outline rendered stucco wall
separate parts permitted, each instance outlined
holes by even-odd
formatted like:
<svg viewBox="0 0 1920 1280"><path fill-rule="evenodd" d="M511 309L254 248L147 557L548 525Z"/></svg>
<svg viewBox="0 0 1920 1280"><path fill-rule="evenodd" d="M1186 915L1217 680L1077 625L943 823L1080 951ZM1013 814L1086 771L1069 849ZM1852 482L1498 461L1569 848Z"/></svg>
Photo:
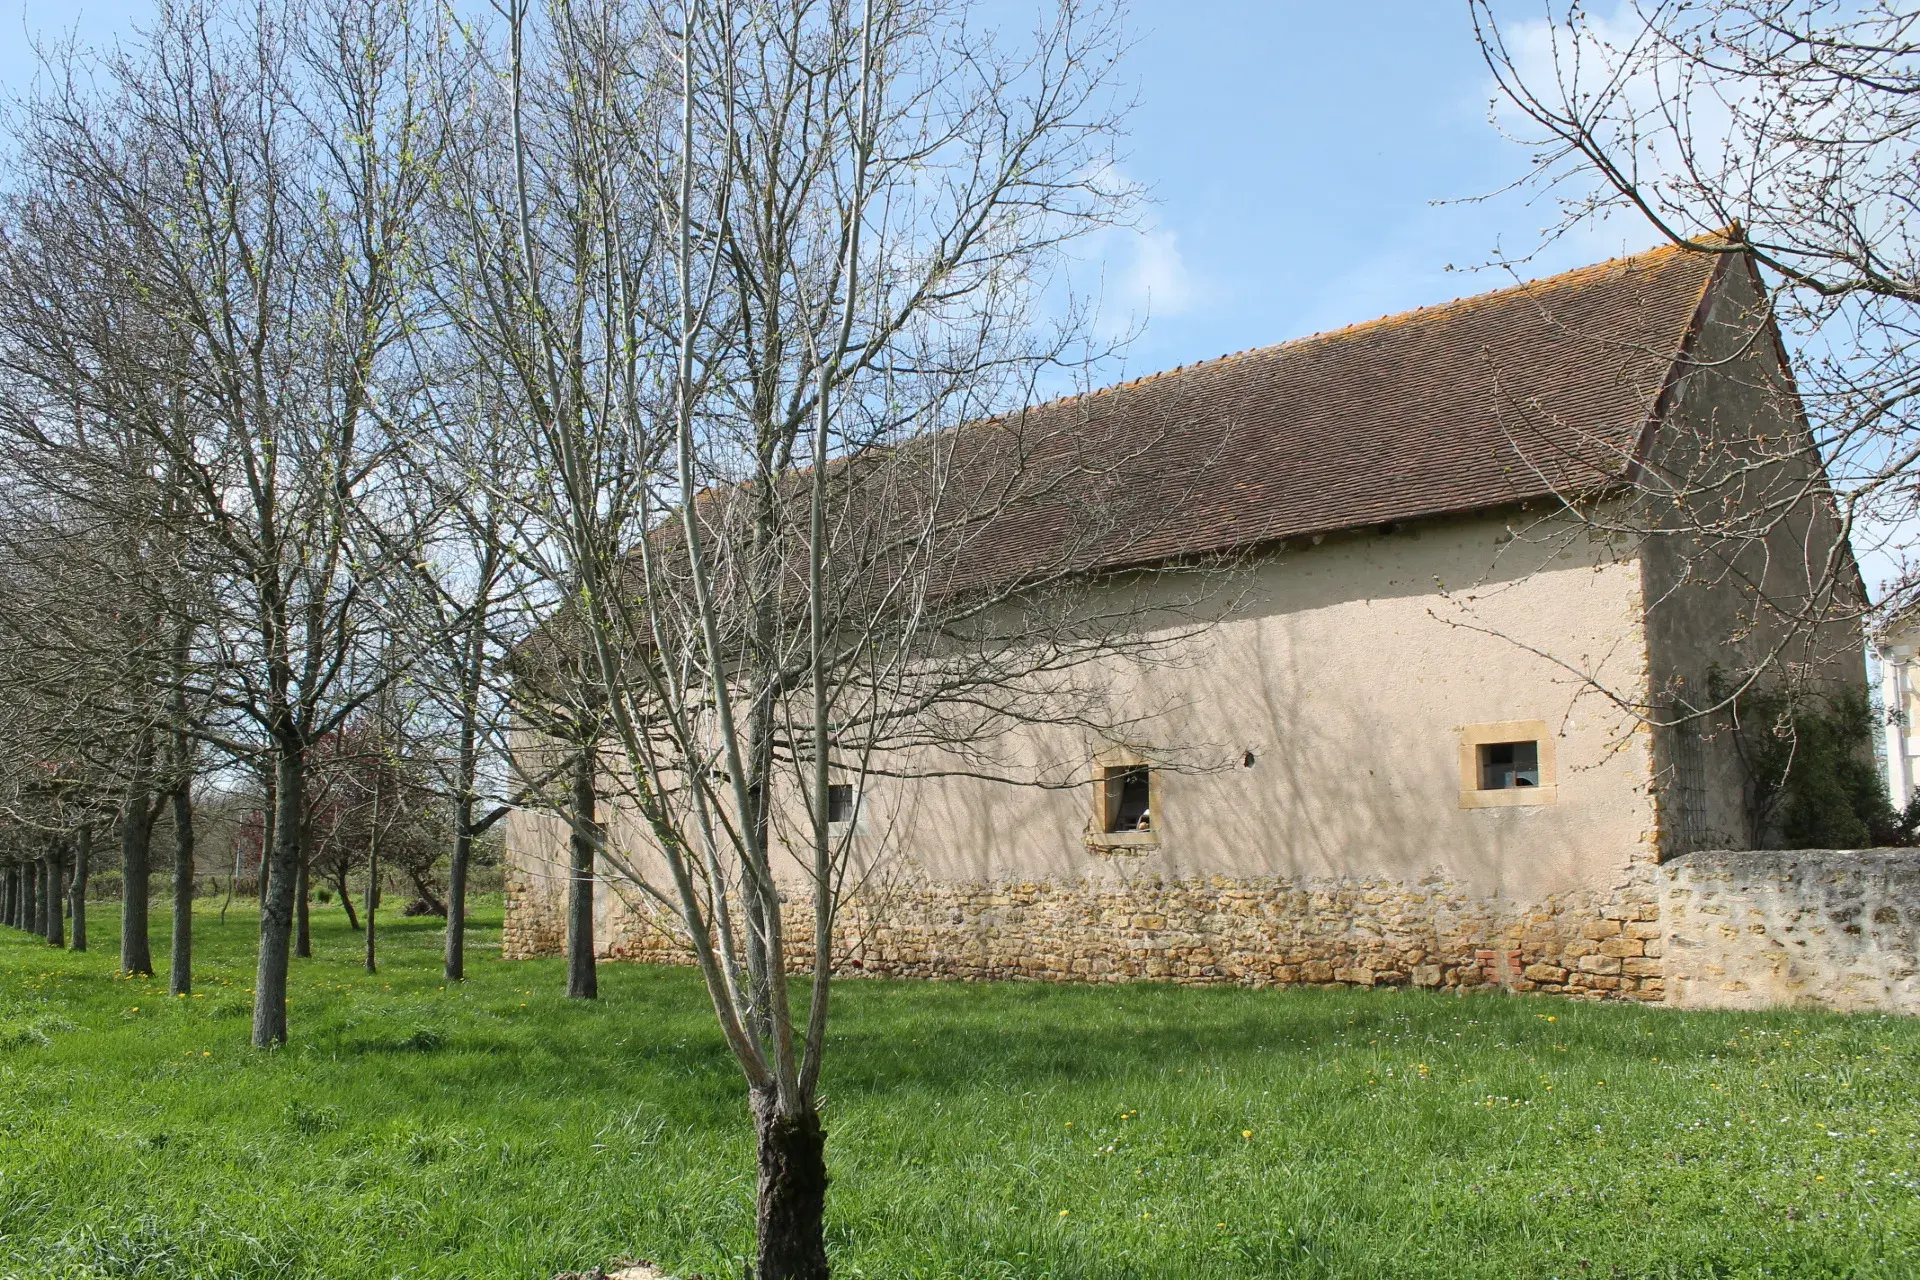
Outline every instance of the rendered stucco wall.
<svg viewBox="0 0 1920 1280"><path fill-rule="evenodd" d="M997 746L1006 775L1069 783L1057 790L948 777L872 783L861 798L855 840L861 887L842 916L843 968L929 976L1477 984L1660 998L1655 939L1627 936L1653 923L1655 830L1649 736L1587 684L1644 688L1638 563L1580 535L1547 549L1514 540L1507 515L1484 515L1296 547L1264 562L1237 586L1237 615L1187 643L1178 661L1114 673L1120 702L1154 711L1124 744L1157 765L1157 845L1109 849L1088 838L1092 757L1114 745L1056 731L1031 731ZM1478 808L1461 803L1460 742L1471 726L1524 719L1546 723L1558 763L1551 803ZM511 822L507 955L550 951L563 936L564 828L556 819L519 814ZM630 888L602 886L598 945L605 955L674 959L682 950ZM611 825L624 857L647 864L644 836L624 814Z"/></svg>
<svg viewBox="0 0 1920 1280"><path fill-rule="evenodd" d="M1674 859L1663 867L1663 922L1668 1002L1679 1007L1748 1009L1800 1005L1837 1009L1920 1013L1920 851L1895 850L1700 852Z"/></svg>

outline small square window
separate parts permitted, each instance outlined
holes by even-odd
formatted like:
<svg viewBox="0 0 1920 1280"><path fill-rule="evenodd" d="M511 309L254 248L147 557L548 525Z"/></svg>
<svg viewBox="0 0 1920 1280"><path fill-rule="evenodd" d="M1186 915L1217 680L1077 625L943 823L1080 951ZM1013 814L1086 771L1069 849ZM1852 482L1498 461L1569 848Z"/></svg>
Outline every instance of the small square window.
<svg viewBox="0 0 1920 1280"><path fill-rule="evenodd" d="M1150 769L1143 764L1107 768L1103 776L1105 805L1105 833L1152 832Z"/></svg>
<svg viewBox="0 0 1920 1280"><path fill-rule="evenodd" d="M1481 791L1540 786L1539 749L1537 740L1509 742L1483 743L1478 746L1479 784Z"/></svg>
<svg viewBox="0 0 1920 1280"><path fill-rule="evenodd" d="M845 823L852 819L854 811L854 787L850 784L829 784L827 806L829 823Z"/></svg>
<svg viewBox="0 0 1920 1280"><path fill-rule="evenodd" d="M1549 806L1558 803L1556 739L1544 720L1514 720L1461 726L1458 746L1459 804L1464 809Z"/></svg>

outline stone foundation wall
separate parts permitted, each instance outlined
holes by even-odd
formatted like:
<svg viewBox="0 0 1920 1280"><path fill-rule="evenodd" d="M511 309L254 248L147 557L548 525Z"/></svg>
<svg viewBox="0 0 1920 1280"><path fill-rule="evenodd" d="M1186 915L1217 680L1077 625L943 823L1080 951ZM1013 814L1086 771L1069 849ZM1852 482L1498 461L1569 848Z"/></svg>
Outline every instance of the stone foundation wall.
<svg viewBox="0 0 1920 1280"><path fill-rule="evenodd" d="M1681 1007L1750 1009L1788 1005L1920 1013L1920 850L1705 852L1679 856L1663 866L1664 950L1668 965L1669 1002Z"/></svg>
<svg viewBox="0 0 1920 1280"><path fill-rule="evenodd" d="M510 857L503 874L504 914L502 940L503 958L522 959L562 953L565 945L566 931L564 882L560 883L558 892L551 891L552 881L537 881ZM602 927L604 912L596 911L596 925Z"/></svg>
<svg viewBox="0 0 1920 1280"><path fill-rule="evenodd" d="M1472 988L1490 985L1584 997L1659 1001L1664 997L1658 870L1644 854L1605 889L1583 889L1525 905L1483 899L1438 875L1413 883L1381 880L1205 879L962 884L910 883L878 889L843 909L837 940L837 972L926 978L1069 981L1151 980L1260 986L1298 983ZM671 924L615 885L600 912L597 949L606 957L684 964L689 954ZM539 897L531 880L510 884L504 952L510 958L556 952L564 940L564 897ZM811 962L811 922L803 903L788 906L787 925L794 965Z"/></svg>

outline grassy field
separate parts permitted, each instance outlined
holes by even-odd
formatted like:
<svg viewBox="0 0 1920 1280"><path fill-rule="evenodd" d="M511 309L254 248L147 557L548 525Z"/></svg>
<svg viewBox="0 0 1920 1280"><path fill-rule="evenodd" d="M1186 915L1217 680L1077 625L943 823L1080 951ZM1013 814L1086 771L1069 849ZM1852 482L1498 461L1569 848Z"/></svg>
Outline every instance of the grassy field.
<svg viewBox="0 0 1920 1280"><path fill-rule="evenodd" d="M825 1103L835 1181L828 1208L838 1275L851 1277L1920 1276L1920 1022L1808 1015L1720 1016L1491 996L856 982L840 986ZM94 954L64 955L12 930L0 935L0 1277L543 1277L626 1253L717 1279L741 1276L751 1225L751 1151L741 1087L689 972L604 965L600 1003L565 1002L561 965L498 960L498 902L484 906L470 981L444 989L437 974L437 921L383 922L386 963L370 978L338 909L316 910L316 960L295 962L291 1046L268 1054L247 1049L253 919L197 917L202 963L195 997L169 1001L163 983L115 978L111 911L99 911Z"/></svg>

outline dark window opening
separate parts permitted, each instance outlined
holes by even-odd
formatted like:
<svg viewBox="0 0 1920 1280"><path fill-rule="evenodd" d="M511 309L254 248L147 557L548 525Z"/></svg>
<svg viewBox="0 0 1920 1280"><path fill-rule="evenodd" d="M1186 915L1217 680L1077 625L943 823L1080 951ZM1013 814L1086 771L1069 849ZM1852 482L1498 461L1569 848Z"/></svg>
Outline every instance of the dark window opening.
<svg viewBox="0 0 1920 1280"><path fill-rule="evenodd" d="M1480 789L1494 790L1539 786L1538 742L1534 741L1489 743L1479 745Z"/></svg>
<svg viewBox="0 0 1920 1280"><path fill-rule="evenodd" d="M830 784L828 788L828 822L833 823L843 823L852 819L854 807L854 790L852 784Z"/></svg>
<svg viewBox="0 0 1920 1280"><path fill-rule="evenodd" d="M1150 806L1150 772L1148 766L1127 766L1107 769L1104 776L1106 812L1106 832L1113 833L1152 830Z"/></svg>

